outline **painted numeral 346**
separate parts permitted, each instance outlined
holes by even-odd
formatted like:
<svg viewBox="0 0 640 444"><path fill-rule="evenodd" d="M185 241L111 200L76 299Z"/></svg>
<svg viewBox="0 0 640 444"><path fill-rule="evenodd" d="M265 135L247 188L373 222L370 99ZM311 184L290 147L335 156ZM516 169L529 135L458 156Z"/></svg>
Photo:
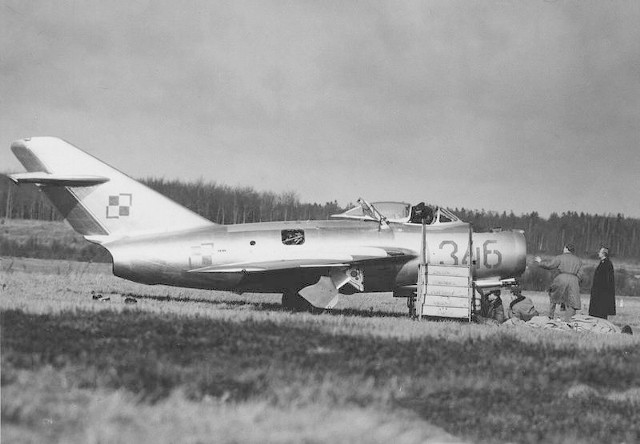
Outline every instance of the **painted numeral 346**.
<svg viewBox="0 0 640 444"><path fill-rule="evenodd" d="M475 252L475 266L478 267L481 260L485 268L495 268L500 266L502 262L502 253L497 249L491 249L490 246L498 242L495 240L487 240L482 245L482 247L476 247ZM452 265L458 265L460 261L457 254L459 249L458 244L452 240L445 240L440 243L439 248L441 250L447 250L453 262ZM461 264L465 266L468 262L470 254L468 247L462 258ZM446 261L440 261L440 264L444 264Z"/></svg>

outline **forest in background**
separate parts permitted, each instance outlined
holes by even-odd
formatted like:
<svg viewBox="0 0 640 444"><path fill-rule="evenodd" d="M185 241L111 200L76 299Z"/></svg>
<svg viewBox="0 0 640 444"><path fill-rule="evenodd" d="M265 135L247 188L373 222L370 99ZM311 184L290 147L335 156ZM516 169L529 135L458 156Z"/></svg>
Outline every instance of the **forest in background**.
<svg viewBox="0 0 640 444"><path fill-rule="evenodd" d="M640 260L640 219L626 218L621 214L613 215L596 215L573 212L558 214L552 213L549 218L542 218L536 211L519 215L512 213L449 207L461 220L471 223L476 231L484 231L494 228L525 230L528 252L532 254L555 254L561 252L563 245L569 242L575 243L579 256L595 258L595 253L601 245L609 246L612 257ZM251 187L232 187L204 181L190 182L152 178L146 178L141 182L195 212L216 223L229 224L289 220L317 220L328 219L330 215L344 211L349 207L341 208L336 201L323 203L302 203L295 192L276 193L267 191L257 191ZM60 215L44 196L33 186L15 186L6 176L0 176L0 218L52 221L62 220Z"/></svg>
<svg viewBox="0 0 640 444"><path fill-rule="evenodd" d="M312 220L327 219L330 215L344 211L336 201L323 204L301 203L295 192L276 193L265 191L257 191L251 187L232 187L204 181L188 182L152 178L140 179L140 182L180 204L214 222L222 224L230 224L290 220ZM27 219L47 221L57 221L62 220L61 216L44 195L33 185L15 186L6 176L0 175L0 218L15 219Z"/></svg>

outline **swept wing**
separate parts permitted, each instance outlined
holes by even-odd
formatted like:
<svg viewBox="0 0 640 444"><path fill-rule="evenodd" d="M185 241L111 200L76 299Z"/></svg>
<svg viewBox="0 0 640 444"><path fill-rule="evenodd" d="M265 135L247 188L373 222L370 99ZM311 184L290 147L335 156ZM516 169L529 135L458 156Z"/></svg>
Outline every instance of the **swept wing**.
<svg viewBox="0 0 640 444"><path fill-rule="evenodd" d="M300 251L286 258L281 257L252 261L246 261L217 265L213 265L190 270L191 273L250 273L302 268L333 268L348 267L368 261L403 257L409 259L417 257L417 253L408 249L381 247L354 247L341 252L333 250L321 251L314 249Z"/></svg>

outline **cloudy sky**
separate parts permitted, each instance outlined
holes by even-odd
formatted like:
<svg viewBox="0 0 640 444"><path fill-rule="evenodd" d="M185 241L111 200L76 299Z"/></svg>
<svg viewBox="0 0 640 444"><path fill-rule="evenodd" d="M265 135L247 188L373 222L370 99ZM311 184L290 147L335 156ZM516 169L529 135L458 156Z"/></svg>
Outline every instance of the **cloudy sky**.
<svg viewBox="0 0 640 444"><path fill-rule="evenodd" d="M342 206L357 199L421 201L447 206L521 213L535 211L546 217L550 212L579 211L595 214L619 213L640 218L640 1L618 1L272 1L44 1L0 0L0 147L0 171L23 171L8 149L12 139L46 134L61 137L134 177L198 179L276 192L295 191L303 202L338 201Z"/></svg>

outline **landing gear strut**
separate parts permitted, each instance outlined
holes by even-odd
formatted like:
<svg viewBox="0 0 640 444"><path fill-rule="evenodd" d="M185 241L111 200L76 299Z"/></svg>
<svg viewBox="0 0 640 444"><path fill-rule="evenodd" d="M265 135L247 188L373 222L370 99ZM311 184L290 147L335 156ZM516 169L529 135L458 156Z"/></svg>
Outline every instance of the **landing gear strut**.
<svg viewBox="0 0 640 444"><path fill-rule="evenodd" d="M411 318L415 318L416 316L416 296L415 294L413 295L408 297L407 300L407 305L409 313L409 317Z"/></svg>

